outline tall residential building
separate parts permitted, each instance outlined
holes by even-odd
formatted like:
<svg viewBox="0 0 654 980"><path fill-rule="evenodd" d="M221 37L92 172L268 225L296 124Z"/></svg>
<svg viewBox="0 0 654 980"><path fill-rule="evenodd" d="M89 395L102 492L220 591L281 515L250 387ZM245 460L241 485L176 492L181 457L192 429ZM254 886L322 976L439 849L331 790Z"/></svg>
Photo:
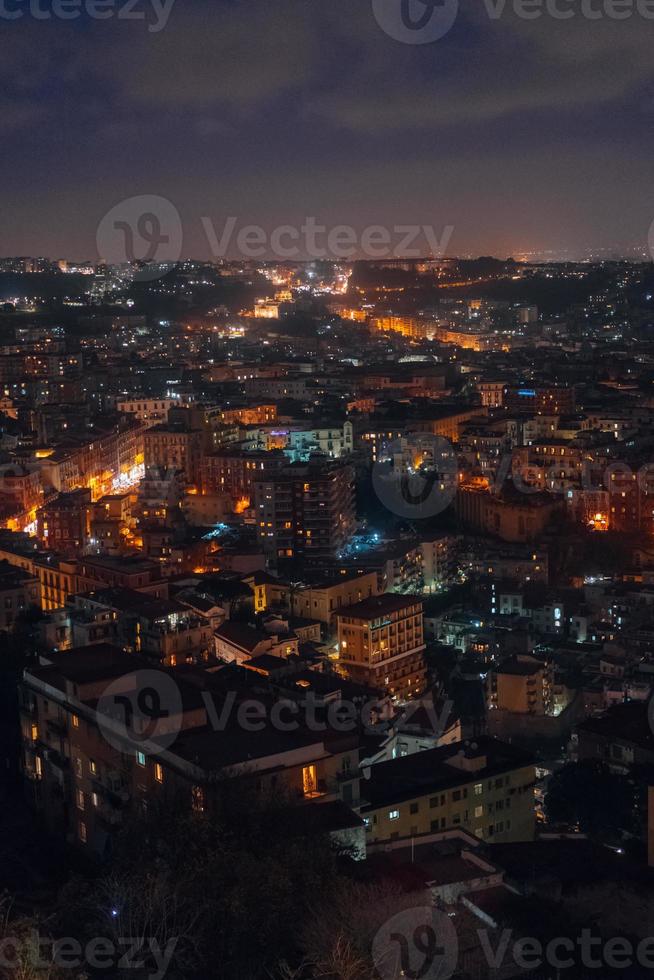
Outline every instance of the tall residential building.
<svg viewBox="0 0 654 980"><path fill-rule="evenodd" d="M456 554L460 539L455 535L445 532L439 531L437 532L423 532L422 539L420 545L423 569L423 580L425 588L431 592L453 583L456 578Z"/></svg>
<svg viewBox="0 0 654 980"><path fill-rule="evenodd" d="M205 455L202 460L202 492L208 495L222 493L226 494L234 501L241 499L252 500L254 481L274 474L288 465L288 459L281 450L272 450L268 452L246 451L228 447L218 452Z"/></svg>
<svg viewBox="0 0 654 980"><path fill-rule="evenodd" d="M190 429L180 425L169 424L154 426L145 433L145 467L157 467L163 473L182 471L187 484L197 487L200 482L200 464L205 441L202 429Z"/></svg>
<svg viewBox="0 0 654 980"><path fill-rule="evenodd" d="M380 690L384 690L397 699L407 699L421 693L425 686L426 668L424 659L423 608L420 597L387 593L382 595L370 597L338 611L337 615L338 637L338 662L352 680Z"/></svg>
<svg viewBox="0 0 654 980"><path fill-rule="evenodd" d="M544 715L552 713L552 671L549 665L528 656L518 656L505 662L499 667L491 672L488 677L488 703L489 709L503 710L521 714Z"/></svg>
<svg viewBox="0 0 654 980"><path fill-rule="evenodd" d="M61 494L53 500L44 505L37 513L37 533L44 547L67 557L77 557L87 548L91 535L91 517L93 508L90 489L82 488L77 490Z"/></svg>
<svg viewBox="0 0 654 980"><path fill-rule="evenodd" d="M314 459L305 464L291 464L276 474L259 479L254 485L254 499L259 543L270 559L308 557L324 558L337 555L347 543L355 529L354 470L349 464Z"/></svg>
<svg viewBox="0 0 654 980"><path fill-rule="evenodd" d="M568 387L561 385L531 386L522 386L506 385L503 394L503 404L511 411L517 411L545 414L566 415L572 414L575 410L576 404L576 393L574 387Z"/></svg>
<svg viewBox="0 0 654 980"><path fill-rule="evenodd" d="M20 694L20 716L26 797L50 833L94 856L107 856L113 836L127 820L130 809L144 809L157 794L169 793L171 797L184 798L195 812L212 812L226 779L238 772L240 778L253 777L263 792L280 792L300 804L318 801L323 806L335 802L354 804L359 800L359 737L357 733L311 732L305 728L283 732L268 722L264 731L249 732L241 726L235 711L220 732L210 725L201 673L190 682L171 670L153 668L150 662L106 643L48 655L25 671ZM163 697L167 709L155 718L142 709L142 692L154 691ZM146 716L150 723L143 732Z"/></svg>

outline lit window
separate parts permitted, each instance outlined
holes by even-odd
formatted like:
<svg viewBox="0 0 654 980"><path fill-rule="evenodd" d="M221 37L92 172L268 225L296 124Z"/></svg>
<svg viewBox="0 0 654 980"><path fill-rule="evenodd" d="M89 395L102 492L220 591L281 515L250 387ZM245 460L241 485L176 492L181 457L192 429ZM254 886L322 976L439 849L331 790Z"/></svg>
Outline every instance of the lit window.
<svg viewBox="0 0 654 980"><path fill-rule="evenodd" d="M73 714L71 719L72 721L72 726L75 728L79 728L80 723L80 719L77 715Z"/></svg>
<svg viewBox="0 0 654 980"><path fill-rule="evenodd" d="M90 759L89 764L89 768L92 775L97 775L97 765L95 761Z"/></svg>
<svg viewBox="0 0 654 980"><path fill-rule="evenodd" d="M399 819L400 814L400 810L392 810L390 811L389 812L389 820L394 820Z"/></svg>
<svg viewBox="0 0 654 980"><path fill-rule="evenodd" d="M474 795L482 795L483 791L483 784L479 783L474 785Z"/></svg>
<svg viewBox="0 0 654 980"><path fill-rule="evenodd" d="M479 817L483 816L483 805L482 805L475 807L475 813L474 811L475 818L479 818Z"/></svg>
<svg viewBox="0 0 654 980"><path fill-rule="evenodd" d="M194 786L192 789L192 808L194 812L203 813L205 808L204 790L199 786Z"/></svg>
<svg viewBox="0 0 654 980"><path fill-rule="evenodd" d="M141 767L146 767L146 755L138 750L136 756L137 760L137 764Z"/></svg>
<svg viewBox="0 0 654 980"><path fill-rule="evenodd" d="M84 794L82 790L78 790L76 796L77 805L78 809L83 811L85 808L85 801Z"/></svg>
<svg viewBox="0 0 654 980"><path fill-rule="evenodd" d="M158 762L155 766L155 778L158 783L163 783L164 779L164 775L162 766Z"/></svg>
<svg viewBox="0 0 654 980"><path fill-rule="evenodd" d="M85 822L80 822L78 830L79 838L82 843L87 843L87 830Z"/></svg>
<svg viewBox="0 0 654 980"><path fill-rule="evenodd" d="M303 792L305 797L311 797L317 795L318 791L316 768L314 764L303 768L302 772L303 784Z"/></svg>

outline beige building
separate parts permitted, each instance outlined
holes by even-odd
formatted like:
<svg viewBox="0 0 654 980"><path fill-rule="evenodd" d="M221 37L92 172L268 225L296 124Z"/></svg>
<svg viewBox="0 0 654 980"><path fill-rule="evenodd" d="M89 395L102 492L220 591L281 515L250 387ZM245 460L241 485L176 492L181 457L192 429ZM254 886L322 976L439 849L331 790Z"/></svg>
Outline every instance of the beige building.
<svg viewBox="0 0 654 980"><path fill-rule="evenodd" d="M292 614L306 618L315 619L328 625L332 625L338 612L342 608L362 601L378 594L378 576L376 571L359 574L346 574L319 584L300 589L292 597Z"/></svg>
<svg viewBox="0 0 654 980"><path fill-rule="evenodd" d="M169 409L177 404L174 399L157 398L159 399L138 398L133 399L121 400L117 402L117 411L127 414L135 415L138 420L151 426L163 422L167 419Z"/></svg>
<svg viewBox="0 0 654 980"><path fill-rule="evenodd" d="M552 673L549 665L529 656L519 656L506 662L500 667L490 672L487 681L487 697L489 709L503 710L521 714L545 715L552 713L553 703Z"/></svg>
<svg viewBox="0 0 654 980"><path fill-rule="evenodd" d="M200 466L204 443L204 432L199 429L186 429L181 426L167 425L157 425L145 432L145 467L157 467L161 473L183 471L186 482L192 486L198 487L200 483Z"/></svg>
<svg viewBox="0 0 654 980"><path fill-rule="evenodd" d="M513 499L503 498L490 492L488 486L469 483L459 487L455 502L456 512L462 522L472 530L495 536L509 542L531 542L542 534L555 516L563 512L565 508L565 502L544 493L524 494L515 494Z"/></svg>
<svg viewBox="0 0 654 980"><path fill-rule="evenodd" d="M337 614L338 646L338 663L352 680L386 691L396 699L409 699L421 693L425 686L426 670L424 659L423 608L421 598L387 593L368 598L340 610Z"/></svg>
<svg viewBox="0 0 654 980"><path fill-rule="evenodd" d="M520 748L485 736L471 745L459 743L416 753L371 766L363 774L369 777L362 783L362 796L366 801L361 810L370 843L386 840L407 839L423 834L459 827L488 842L530 841L534 839L535 825L534 797L535 769L530 756Z"/></svg>

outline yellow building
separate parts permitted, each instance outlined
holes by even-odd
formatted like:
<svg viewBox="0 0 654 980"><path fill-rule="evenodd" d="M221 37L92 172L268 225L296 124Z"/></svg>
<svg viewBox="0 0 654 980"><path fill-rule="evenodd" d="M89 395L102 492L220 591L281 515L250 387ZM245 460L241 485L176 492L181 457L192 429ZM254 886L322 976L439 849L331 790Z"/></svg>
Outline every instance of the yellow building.
<svg viewBox="0 0 654 980"><path fill-rule="evenodd" d="M377 571L361 573L347 574L299 590L293 596L293 615L318 620L330 626L340 609L377 595L379 590Z"/></svg>
<svg viewBox="0 0 654 980"><path fill-rule="evenodd" d="M288 610L290 590L288 583L276 578L264 571L256 571L242 579L243 583L252 589L254 600L254 612L259 613L269 610Z"/></svg>
<svg viewBox="0 0 654 980"><path fill-rule="evenodd" d="M426 670L424 659L423 618L423 603L418 597L388 593L368 598L340 610L337 614L338 642L338 664L352 680L382 690L399 699L409 699L421 693L425 686Z"/></svg>
<svg viewBox="0 0 654 980"><path fill-rule="evenodd" d="M487 696L489 709L503 710L523 714L545 715L552 713L552 681L551 668L534 658L527 656L519 656L508 661L489 673Z"/></svg>
<svg viewBox="0 0 654 980"><path fill-rule="evenodd" d="M530 841L534 839L535 823L534 798L535 768L531 757L523 750L495 739L485 737L472 744L458 743L416 753L373 765L365 771L361 789L364 804L361 810L369 842L402 839L459 827L488 842Z"/></svg>

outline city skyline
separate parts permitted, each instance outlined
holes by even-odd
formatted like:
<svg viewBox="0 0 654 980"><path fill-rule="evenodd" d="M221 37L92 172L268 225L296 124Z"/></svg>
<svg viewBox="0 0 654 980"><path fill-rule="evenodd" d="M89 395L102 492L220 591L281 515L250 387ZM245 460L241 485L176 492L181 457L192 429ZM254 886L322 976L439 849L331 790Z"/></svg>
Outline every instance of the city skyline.
<svg viewBox="0 0 654 980"><path fill-rule="evenodd" d="M488 980L509 977L642 977L654 967L654 204L651 196L654 0L0 0L0 908L0 979L35 980Z"/></svg>
<svg viewBox="0 0 654 980"><path fill-rule="evenodd" d="M425 222L454 228L449 254L501 255L548 249L646 248L654 207L649 205L651 81L648 22L641 19L521 19L511 7L494 20L485 8L463 3L448 34L429 44L404 44L383 31L368 4L299 5L293 2L203 5L191 1L171 7L164 27L152 34L144 20L41 20L28 16L3 23L0 44L4 96L0 124L5 146L0 171L5 200L0 252L94 258L96 230L104 215L126 197L154 193L171 200L184 219L185 255L208 256L200 217L238 215L241 223L299 224L308 213L329 226Z"/></svg>

